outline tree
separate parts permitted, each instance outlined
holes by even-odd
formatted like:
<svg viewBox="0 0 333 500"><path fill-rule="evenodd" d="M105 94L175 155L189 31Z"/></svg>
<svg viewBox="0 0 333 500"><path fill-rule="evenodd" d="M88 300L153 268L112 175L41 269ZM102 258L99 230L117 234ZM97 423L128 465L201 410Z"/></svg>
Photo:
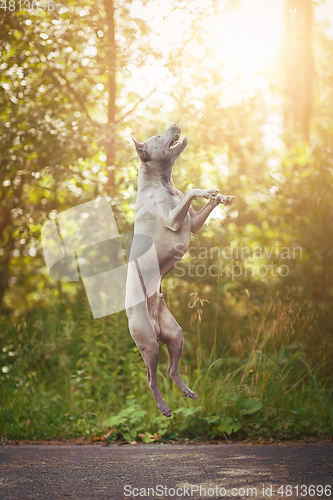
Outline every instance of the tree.
<svg viewBox="0 0 333 500"><path fill-rule="evenodd" d="M142 123L142 113L136 113L144 98L140 93L127 90L124 84L129 66L141 67L145 66L148 48L150 60L159 60L161 53L150 45L150 24L132 12L132 2L112 1L79 3L74 0L62 5L58 3L54 12L36 11L33 15L28 11L4 11L0 23L1 77L1 164L1 207L0 238L2 243L0 293L0 304L3 309L4 295L11 281L19 294L19 283L25 288L31 275L44 266L38 242L41 225L49 214L53 216L77 202L83 202L98 194L112 194L113 210L118 213L120 226L126 223L129 201L125 201L122 192L134 194L135 179L129 178L128 173L135 174L135 158L128 142L123 140L123 131L127 130L130 122L133 130L140 130L152 122L153 112ZM174 4L173 9L191 9L190 29L197 26L204 9L194 0ZM142 6L149 8L147 0L142 0ZM99 155L105 148L106 160ZM127 104L116 105L120 99Z"/></svg>
<svg viewBox="0 0 333 500"><path fill-rule="evenodd" d="M285 28L285 35L283 61L284 62L286 83L285 86L285 108L284 113L285 125L287 129L292 129L304 139L308 143L310 135L310 124L312 104L313 76L312 34L313 24L313 4L312 0L287 0L284 6Z"/></svg>

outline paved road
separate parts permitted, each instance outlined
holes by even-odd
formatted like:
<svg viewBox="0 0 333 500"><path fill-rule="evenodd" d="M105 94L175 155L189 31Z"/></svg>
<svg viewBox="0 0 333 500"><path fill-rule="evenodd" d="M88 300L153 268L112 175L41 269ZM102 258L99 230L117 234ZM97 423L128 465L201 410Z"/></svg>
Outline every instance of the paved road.
<svg viewBox="0 0 333 500"><path fill-rule="evenodd" d="M314 444L246 445L229 444L209 445L168 445L164 444L113 446L105 447L98 445L14 445L0 447L0 500L71 499L87 500L94 499L116 499L134 498L167 499L199 498L268 499L308 498L317 499L333 498L333 443Z"/></svg>

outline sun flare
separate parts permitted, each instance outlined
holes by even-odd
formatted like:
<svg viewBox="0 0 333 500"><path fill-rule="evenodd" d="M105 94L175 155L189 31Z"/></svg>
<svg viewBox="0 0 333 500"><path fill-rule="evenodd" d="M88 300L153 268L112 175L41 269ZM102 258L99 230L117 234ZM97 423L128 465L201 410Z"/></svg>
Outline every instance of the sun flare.
<svg viewBox="0 0 333 500"><path fill-rule="evenodd" d="M279 0L239 0L239 8L214 16L207 16L207 38L205 43L209 43L213 58L223 64L222 74L223 90L222 102L227 106L235 102L240 102L253 92L267 88L269 84L269 80L267 76L267 68L273 65L278 56L282 40L282 18L283 2ZM156 2L149 2L145 8L139 0L134 0L132 7L133 15L142 16L153 27L152 45L167 55L174 45L178 43L184 43L189 27L189 20L186 11L172 11L170 1ZM140 69L128 67L133 77L127 81L127 88L132 91L142 91L143 96L158 87L158 91L154 93L153 99L157 97L164 103L165 109L172 109L172 104L167 95L168 84L166 83L168 70L162 59L149 65L148 60L144 67ZM204 51L204 47L196 46L196 54L200 53L200 49Z"/></svg>
<svg viewBox="0 0 333 500"><path fill-rule="evenodd" d="M241 0L240 8L211 19L208 23L217 57L225 64L225 79L231 82L239 78L244 92L254 90L258 88L264 88L266 84L262 72L274 63L277 58L281 44L282 20L282 2L278 0Z"/></svg>

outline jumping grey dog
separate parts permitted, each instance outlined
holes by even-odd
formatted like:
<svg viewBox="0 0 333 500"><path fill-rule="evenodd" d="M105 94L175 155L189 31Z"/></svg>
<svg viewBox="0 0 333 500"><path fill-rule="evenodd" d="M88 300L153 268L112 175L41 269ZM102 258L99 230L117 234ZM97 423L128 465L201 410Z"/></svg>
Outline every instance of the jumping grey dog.
<svg viewBox="0 0 333 500"><path fill-rule="evenodd" d="M183 383L178 372L178 366L182 351L183 343L182 329L166 306L161 289L161 279L175 267L189 248L191 233L197 233L213 209L220 203L231 205L236 197L219 195L217 189L192 189L184 195L174 187L171 175L173 166L177 158L187 145L187 138L180 136L181 128L174 123L163 135L155 135L142 144L132 138L141 161L141 165L139 170L134 235L145 235L151 237L154 243L158 260L158 271L149 273L149 258L142 264L146 267L144 279L145 301L132 300L138 292L138 281L133 271L128 271L126 287L126 309L130 332L144 360L147 370L148 383L161 413L167 417L171 417L171 411L160 393L157 378L157 369L159 358L159 341L166 344L170 358L168 373L186 397L197 399L197 395ZM199 212L195 212L191 205L191 201L199 197L207 198L208 202ZM133 307L128 304L141 302ZM132 244L131 253L135 252Z"/></svg>

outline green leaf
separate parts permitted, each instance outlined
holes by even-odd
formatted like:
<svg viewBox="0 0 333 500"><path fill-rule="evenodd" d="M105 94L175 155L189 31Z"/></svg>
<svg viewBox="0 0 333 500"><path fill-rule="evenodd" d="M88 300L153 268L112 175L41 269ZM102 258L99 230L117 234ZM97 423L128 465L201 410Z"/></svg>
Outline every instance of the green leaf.
<svg viewBox="0 0 333 500"><path fill-rule="evenodd" d="M215 423L219 421L220 420L220 416L218 415L213 415L205 417L206 422L209 424Z"/></svg>
<svg viewBox="0 0 333 500"><path fill-rule="evenodd" d="M198 407L194 407L190 408L182 407L177 409L172 412L175 413L181 413L182 416L185 417L191 416L198 412L202 410L202 407L200 406Z"/></svg>
<svg viewBox="0 0 333 500"><path fill-rule="evenodd" d="M131 423L135 421L140 419L148 413L144 410L135 410L130 416L130 421Z"/></svg>
<svg viewBox="0 0 333 500"><path fill-rule="evenodd" d="M125 420L122 415L118 414L118 415L111 417L106 421L106 425L109 427L116 427L120 424L124 422Z"/></svg>
<svg viewBox="0 0 333 500"><path fill-rule="evenodd" d="M131 429L129 433L132 441L136 439L137 437L138 431L135 429Z"/></svg>
<svg viewBox="0 0 333 500"><path fill-rule="evenodd" d="M168 432L168 428L159 428L158 430L158 434L161 434L159 435L163 436Z"/></svg>
<svg viewBox="0 0 333 500"><path fill-rule="evenodd" d="M130 433L126 432L123 432L122 435L123 435L123 439L128 442L134 441L133 440L131 436Z"/></svg>
<svg viewBox="0 0 333 500"><path fill-rule="evenodd" d="M222 418L217 428L220 433L226 432L225 433L229 435L233 432L237 432L241 427L240 423L233 420L233 418L228 417L223 419Z"/></svg>
<svg viewBox="0 0 333 500"><path fill-rule="evenodd" d="M151 443L152 441L150 437L146 435L142 435L140 436L143 442L147 443Z"/></svg>
<svg viewBox="0 0 333 500"><path fill-rule="evenodd" d="M240 405L244 408L243 413L246 414L252 414L260 410L263 406L261 402L260 401L252 400L247 400L249 401L244 401L240 402Z"/></svg>

